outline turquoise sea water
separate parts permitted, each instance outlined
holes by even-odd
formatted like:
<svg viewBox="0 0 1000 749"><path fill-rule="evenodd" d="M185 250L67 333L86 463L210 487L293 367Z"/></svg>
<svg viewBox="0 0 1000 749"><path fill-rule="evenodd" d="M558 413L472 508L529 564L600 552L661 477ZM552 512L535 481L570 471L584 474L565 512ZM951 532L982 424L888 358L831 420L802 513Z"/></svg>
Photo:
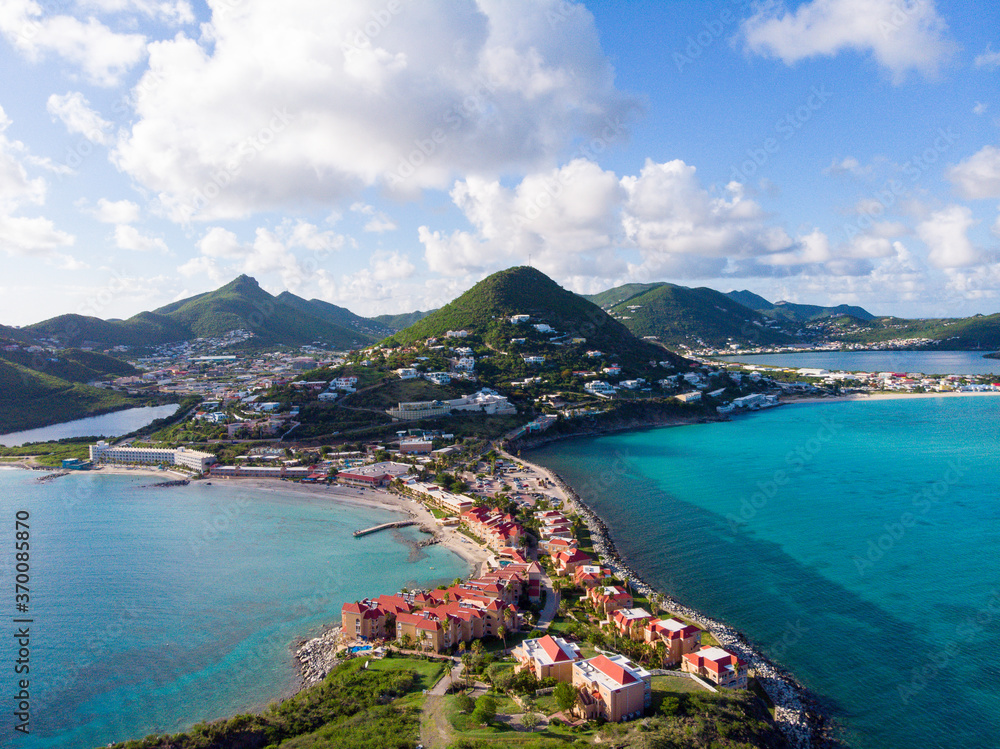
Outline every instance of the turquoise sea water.
<svg viewBox="0 0 1000 749"><path fill-rule="evenodd" d="M823 403L787 406L728 422L660 429L552 444L524 456L558 471L605 520L624 559L649 582L710 615L732 623L819 696L842 726L845 742L856 749L996 748L1000 743L1000 468L997 458L1000 430L1000 398L990 396Z"/></svg>
<svg viewBox="0 0 1000 749"><path fill-rule="evenodd" d="M157 479L126 476L73 475L38 485L36 472L0 470L0 559L2 563L0 610L4 624L0 648L3 702L0 745L32 749L79 749L158 732L179 731L195 723L258 708L289 692L296 682L291 643L339 620L341 603L368 595L440 583L468 573L468 565L452 553L434 545L416 554L401 540L420 538L413 528L354 539L353 530L399 517L386 511L347 507L319 498L248 490L236 484L195 484L182 488L139 488ZM31 736L23 737L12 732L14 626L15 512L30 512Z"/></svg>

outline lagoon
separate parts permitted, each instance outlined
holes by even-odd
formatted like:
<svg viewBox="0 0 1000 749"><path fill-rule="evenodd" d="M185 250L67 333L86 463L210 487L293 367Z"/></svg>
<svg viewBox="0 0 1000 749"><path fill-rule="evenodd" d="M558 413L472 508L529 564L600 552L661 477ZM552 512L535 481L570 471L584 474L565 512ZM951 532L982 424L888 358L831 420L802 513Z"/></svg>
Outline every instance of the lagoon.
<svg viewBox="0 0 1000 749"><path fill-rule="evenodd" d="M195 482L184 488L141 488L158 480L154 477L76 474L39 484L36 471L0 470L0 515L12 527L17 510L30 513L30 577L32 734L14 736L10 716L0 726L0 745L32 749L81 749L160 732L178 732L196 723L254 710L293 691L298 680L291 645L299 638L315 636L324 625L339 623L341 604L367 596L442 583L470 573L467 562L438 545L414 552L411 543L422 537L414 527L354 540L354 529L401 518L396 512L337 504L321 496L255 490L239 484ZM3 580L12 580L14 560L9 542L2 556ZM12 636L0 639L0 659L13 664Z"/></svg>
<svg viewBox="0 0 1000 749"><path fill-rule="evenodd" d="M1000 360L984 358L982 351L820 351L804 353L754 354L716 357L723 361L787 368L819 368L831 371L899 372L919 372L925 374L964 374L971 375L1000 374Z"/></svg>
<svg viewBox="0 0 1000 749"><path fill-rule="evenodd" d="M74 437L94 436L115 437L127 434L149 424L156 419L171 416L180 407L176 404L168 404L160 406L153 406L134 408L29 430L0 435L0 445L14 447L33 442L45 442Z"/></svg>

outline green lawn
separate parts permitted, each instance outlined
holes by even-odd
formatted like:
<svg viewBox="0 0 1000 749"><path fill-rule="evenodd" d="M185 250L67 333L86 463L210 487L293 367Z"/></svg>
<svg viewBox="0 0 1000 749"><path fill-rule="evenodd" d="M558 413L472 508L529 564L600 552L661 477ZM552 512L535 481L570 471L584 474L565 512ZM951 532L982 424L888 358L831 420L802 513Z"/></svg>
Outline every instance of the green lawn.
<svg viewBox="0 0 1000 749"><path fill-rule="evenodd" d="M670 697L674 698L682 694L695 694L708 695L712 694L692 679L685 677L661 676L654 676L651 681L652 689L652 714L658 713L665 698Z"/></svg>
<svg viewBox="0 0 1000 749"><path fill-rule="evenodd" d="M551 726L545 729L532 732L520 731L498 722L488 726L479 725L467 714L459 713L455 696L445 696L445 714L460 739L479 740L489 741L490 745L517 746L529 744L534 747L560 747L567 746L581 740L589 744L597 732L590 730L579 730L575 731L564 726ZM519 713L523 711L511 700L490 695L497 699L497 716L511 714L508 709ZM541 711L536 700L536 713Z"/></svg>
<svg viewBox="0 0 1000 749"><path fill-rule="evenodd" d="M416 672L418 676L414 688L418 690L431 689L445 673L447 666L445 662L402 657L392 657L394 658L374 659L369 662L368 669L378 671L401 671L411 670Z"/></svg>

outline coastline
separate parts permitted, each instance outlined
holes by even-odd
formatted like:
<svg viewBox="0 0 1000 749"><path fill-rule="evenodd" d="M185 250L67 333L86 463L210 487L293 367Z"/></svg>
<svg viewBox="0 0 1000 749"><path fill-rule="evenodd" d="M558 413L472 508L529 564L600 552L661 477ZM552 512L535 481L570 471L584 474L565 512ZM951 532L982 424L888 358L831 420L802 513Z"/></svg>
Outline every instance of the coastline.
<svg viewBox="0 0 1000 749"><path fill-rule="evenodd" d="M791 404L850 401L865 401L898 400L926 398L944 398L990 396L1000 395L1000 391L981 391L961 392L957 391L913 393L907 392L877 391L869 393L853 393L846 395L825 397L807 396L782 396L787 400L782 400L782 405Z"/></svg>
<svg viewBox="0 0 1000 749"><path fill-rule="evenodd" d="M559 489L565 501L585 519L596 552L602 563L644 595L656 593L662 596L662 606L694 622L711 633L721 645L748 662L755 676L775 706L775 722L792 747L803 749L810 747L818 749L841 746L832 735L832 718L824 712L817 699L786 669L772 662L755 647L742 632L697 610L654 588L623 560L603 519L584 502L572 487L556 472L523 457L516 458L549 478ZM569 435L557 435L556 439L542 440L525 447L529 449L571 437L581 437L635 430L642 427L626 427ZM649 426L678 426L717 420L711 419L693 419ZM835 399L814 398L798 402L828 402Z"/></svg>
<svg viewBox="0 0 1000 749"><path fill-rule="evenodd" d="M361 508L387 510L407 515L419 522L420 526L431 530L436 543L460 557L469 565L471 571L478 573L483 563L492 556L492 552L477 546L468 538L454 529L440 526L430 511L417 501L384 490L336 485L294 483L277 479L214 479L213 483L230 486L235 485L246 486L255 491L310 497L338 504Z"/></svg>

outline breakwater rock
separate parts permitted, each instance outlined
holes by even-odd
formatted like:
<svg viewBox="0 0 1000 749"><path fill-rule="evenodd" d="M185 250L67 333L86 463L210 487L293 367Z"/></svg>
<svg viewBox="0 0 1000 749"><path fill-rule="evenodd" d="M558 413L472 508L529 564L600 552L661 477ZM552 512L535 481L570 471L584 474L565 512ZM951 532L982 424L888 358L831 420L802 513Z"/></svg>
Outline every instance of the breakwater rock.
<svg viewBox="0 0 1000 749"><path fill-rule="evenodd" d="M830 722L815 699L788 671L768 660L737 630L705 615L656 590L639 577L621 558L602 519L587 506L570 486L555 471L551 473L574 507L584 519L590 531L593 546L602 564L644 596L657 595L665 608L694 622L712 634L722 647L748 663L750 670L775 706L775 721L790 745L796 749L823 749L840 746L831 736Z"/></svg>
<svg viewBox="0 0 1000 749"><path fill-rule="evenodd" d="M68 471L58 471L60 472L49 473L36 479L36 483L41 483L53 480L70 474Z"/></svg>
<svg viewBox="0 0 1000 749"><path fill-rule="evenodd" d="M160 482L148 485L144 485L139 488L158 488L169 487L186 486L190 484L190 480L186 479L181 479L177 480L173 480Z"/></svg>
<svg viewBox="0 0 1000 749"><path fill-rule="evenodd" d="M321 681L335 667L341 663L342 659L337 657L337 651L341 630L338 625L327 630L317 637L304 642L296 649L295 656L298 665L303 688L311 686Z"/></svg>

